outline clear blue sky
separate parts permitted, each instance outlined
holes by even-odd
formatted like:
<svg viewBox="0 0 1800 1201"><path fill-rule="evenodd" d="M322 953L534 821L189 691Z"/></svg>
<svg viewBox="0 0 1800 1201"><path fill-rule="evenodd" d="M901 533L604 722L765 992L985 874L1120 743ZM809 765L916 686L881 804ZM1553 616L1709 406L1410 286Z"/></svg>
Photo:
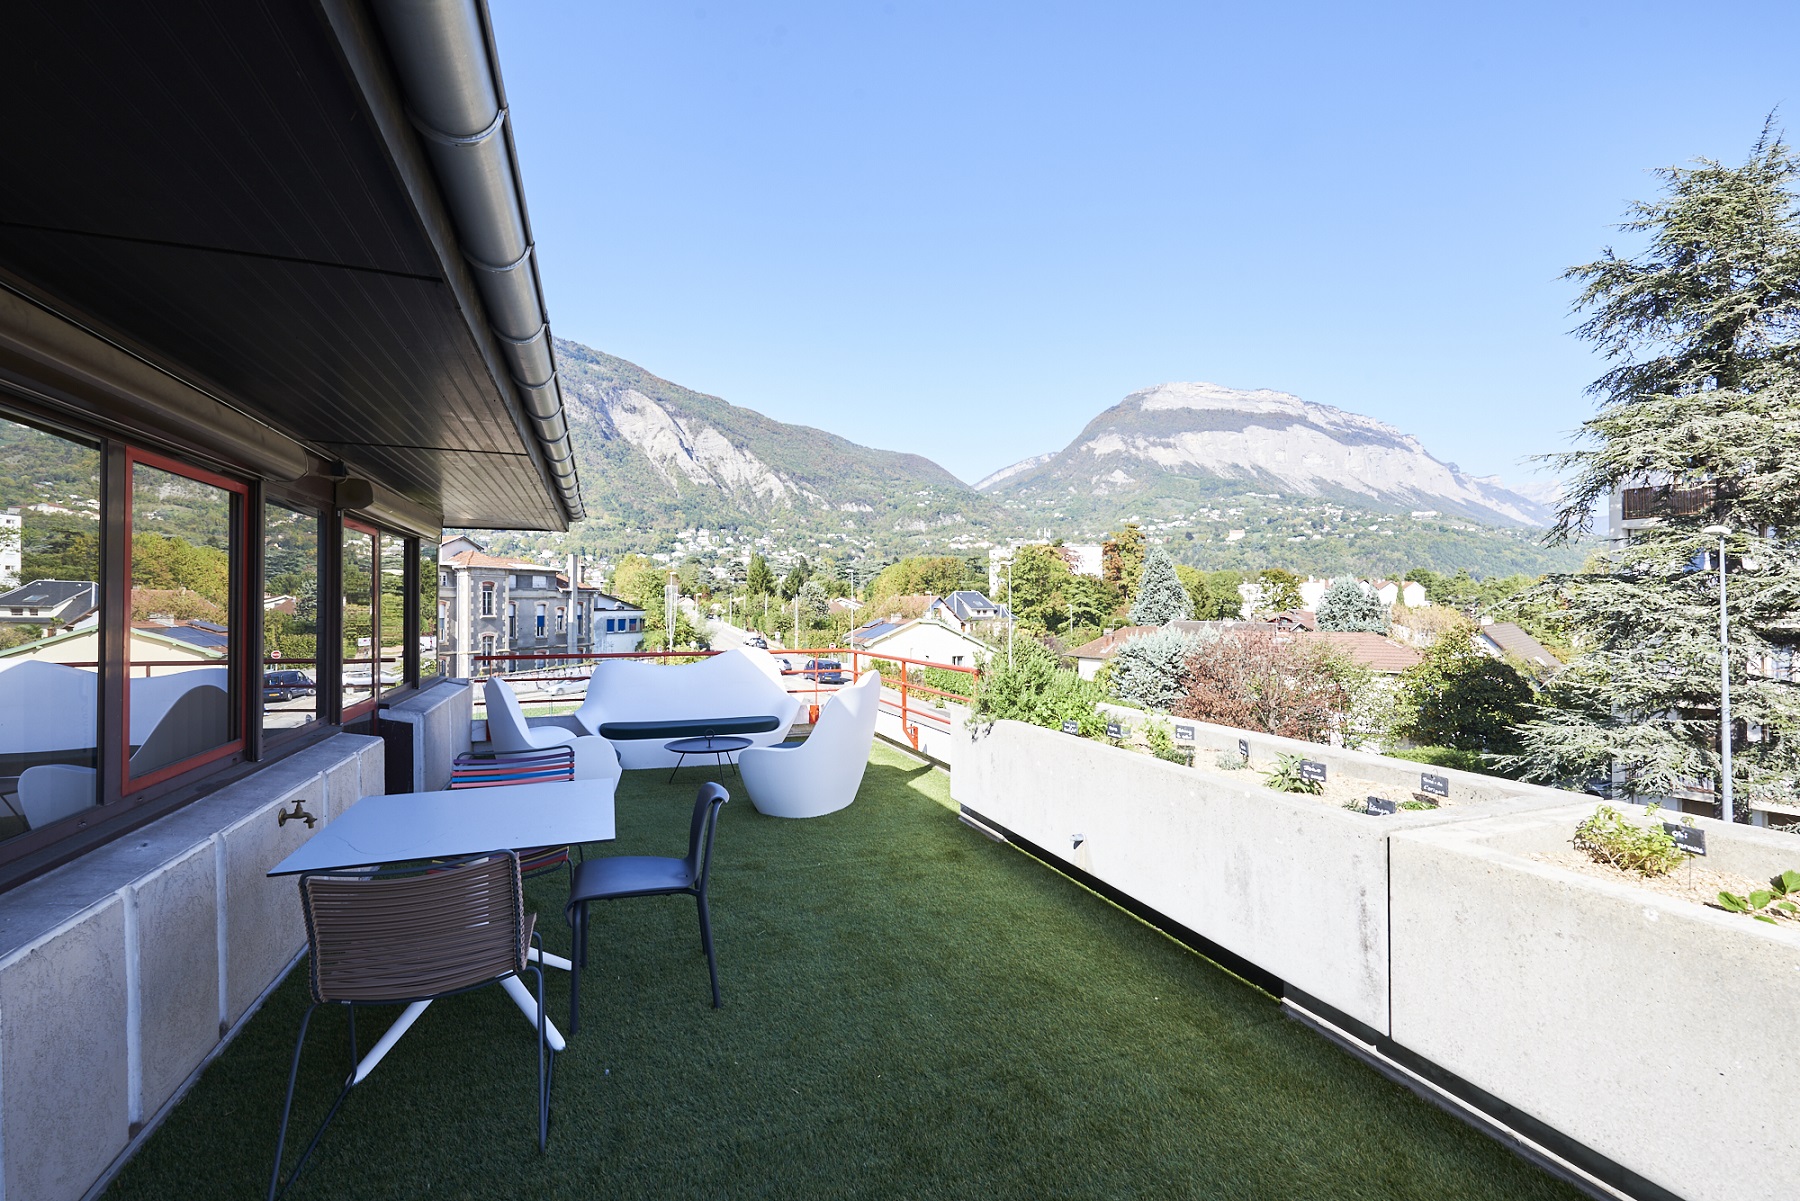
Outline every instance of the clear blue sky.
<svg viewBox="0 0 1800 1201"><path fill-rule="evenodd" d="M1772 107L1800 138L1800 5L1785 3L1326 4L636 3L491 0L554 329L686 386L871 445L926 454L968 481L1029 454L1062 448L1092 416L1137 388L1175 379L1279 389L1395 423L1465 470L1525 480L1525 456L1559 448L1592 405L1582 392L1599 365L1573 337L1564 267L1596 256L1630 201L1654 193L1650 168L1703 156L1741 162Z"/></svg>

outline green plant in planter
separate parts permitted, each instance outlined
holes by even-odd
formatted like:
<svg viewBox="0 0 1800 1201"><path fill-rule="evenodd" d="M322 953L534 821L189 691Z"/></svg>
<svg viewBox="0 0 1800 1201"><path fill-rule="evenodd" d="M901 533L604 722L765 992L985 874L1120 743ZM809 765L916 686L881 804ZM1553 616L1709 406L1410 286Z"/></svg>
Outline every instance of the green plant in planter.
<svg viewBox="0 0 1800 1201"><path fill-rule="evenodd" d="M1439 807L1436 803L1414 799L1400 802L1398 808L1402 810L1415 811L1435 810Z"/></svg>
<svg viewBox="0 0 1800 1201"><path fill-rule="evenodd" d="M1219 752L1215 759L1215 765L1218 769L1226 771L1236 771L1248 768L1249 764L1242 756L1231 752Z"/></svg>
<svg viewBox="0 0 1800 1201"><path fill-rule="evenodd" d="M1637 872L1646 877L1664 875L1685 862L1686 856L1659 824L1648 826L1632 822L1612 806L1600 805L1592 816L1579 825L1572 841L1574 846L1589 856L1595 862ZM1653 805L1648 813L1655 814Z"/></svg>
<svg viewBox="0 0 1800 1201"><path fill-rule="evenodd" d="M1718 893L1718 904L1726 910L1747 915L1770 924L1781 924L1777 919L1800 920L1800 906L1794 898L1800 898L1800 871L1788 870L1771 879L1769 889L1755 890L1745 897L1726 891Z"/></svg>
<svg viewBox="0 0 1800 1201"><path fill-rule="evenodd" d="M1149 749L1155 757L1167 761L1184 764L1190 762L1188 750L1175 744L1168 722L1153 720L1146 725L1145 734Z"/></svg>
<svg viewBox="0 0 1800 1201"><path fill-rule="evenodd" d="M1318 794L1324 790L1319 782L1305 779L1302 775L1302 756L1295 754L1278 754L1275 765L1264 774L1264 784L1276 792Z"/></svg>

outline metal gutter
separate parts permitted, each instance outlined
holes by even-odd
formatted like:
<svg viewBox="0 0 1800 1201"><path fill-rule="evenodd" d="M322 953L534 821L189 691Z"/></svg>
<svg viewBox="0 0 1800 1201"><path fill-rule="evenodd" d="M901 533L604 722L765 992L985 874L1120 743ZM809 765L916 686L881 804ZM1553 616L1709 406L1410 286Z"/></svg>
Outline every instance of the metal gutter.
<svg viewBox="0 0 1800 1201"><path fill-rule="evenodd" d="M484 0L372 0L371 6L396 69L411 120L422 139L501 351L570 521L585 515L556 369L548 321L504 93Z"/></svg>

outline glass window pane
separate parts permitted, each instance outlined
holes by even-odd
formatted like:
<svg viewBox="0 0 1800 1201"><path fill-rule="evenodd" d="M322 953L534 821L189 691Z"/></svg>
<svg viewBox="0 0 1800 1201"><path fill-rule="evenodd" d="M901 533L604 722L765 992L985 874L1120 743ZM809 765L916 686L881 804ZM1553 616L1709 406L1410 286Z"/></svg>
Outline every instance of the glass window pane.
<svg viewBox="0 0 1800 1201"><path fill-rule="evenodd" d="M9 838L83 811L97 801L98 625L101 454L97 448L0 418L0 838Z"/></svg>
<svg viewBox="0 0 1800 1201"><path fill-rule="evenodd" d="M439 627L447 606L439 600L439 545L434 541L420 540L418 544L420 589L418 598L420 678L423 683L439 675L438 640L443 635Z"/></svg>
<svg viewBox="0 0 1800 1201"><path fill-rule="evenodd" d="M375 562L375 538L373 532L346 524L343 528L342 568L342 705L348 717L350 708L373 699L372 669L374 665L372 597Z"/></svg>
<svg viewBox="0 0 1800 1201"><path fill-rule="evenodd" d="M232 493L224 488L137 461L131 466L130 570L130 635L127 647L128 776L134 781L225 744L235 737L230 691Z"/></svg>
<svg viewBox="0 0 1800 1201"><path fill-rule="evenodd" d="M380 576L378 597L379 617L378 626L381 648L379 667L383 691L405 686L405 622L406 613L404 537L383 532L379 537Z"/></svg>
<svg viewBox="0 0 1800 1201"><path fill-rule="evenodd" d="M298 511L273 503L264 505L264 556L263 607L265 660L260 690L264 730L291 729L317 720L318 712L316 652L317 648L320 520L317 514Z"/></svg>

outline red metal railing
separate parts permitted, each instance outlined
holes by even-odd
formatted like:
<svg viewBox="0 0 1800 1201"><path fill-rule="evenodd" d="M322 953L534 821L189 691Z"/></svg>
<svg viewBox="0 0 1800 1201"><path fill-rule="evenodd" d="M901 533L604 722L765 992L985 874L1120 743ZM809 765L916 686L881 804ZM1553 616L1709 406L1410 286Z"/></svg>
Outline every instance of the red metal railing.
<svg viewBox="0 0 1800 1201"><path fill-rule="evenodd" d="M935 702L944 701L970 705L981 672L978 668L841 647L770 650L773 657L818 665L783 668L789 692L807 698L809 721L816 721L821 705L839 686L852 682L879 663L896 667L896 679L883 672L882 710L897 717L908 741L917 750L921 721L948 732L953 718ZM636 652L538 652L470 655L477 677L499 674L514 682L587 683L593 666L608 659L692 662L724 652L716 651L640 651ZM928 668L968 676L969 689L965 694L929 685L917 678ZM556 701L577 701L585 697L585 690L558 694ZM505 665L515 663L554 664L507 672ZM524 704L544 704L545 700L520 698ZM921 696L933 701L924 707L917 703ZM475 704L485 705L478 693Z"/></svg>

